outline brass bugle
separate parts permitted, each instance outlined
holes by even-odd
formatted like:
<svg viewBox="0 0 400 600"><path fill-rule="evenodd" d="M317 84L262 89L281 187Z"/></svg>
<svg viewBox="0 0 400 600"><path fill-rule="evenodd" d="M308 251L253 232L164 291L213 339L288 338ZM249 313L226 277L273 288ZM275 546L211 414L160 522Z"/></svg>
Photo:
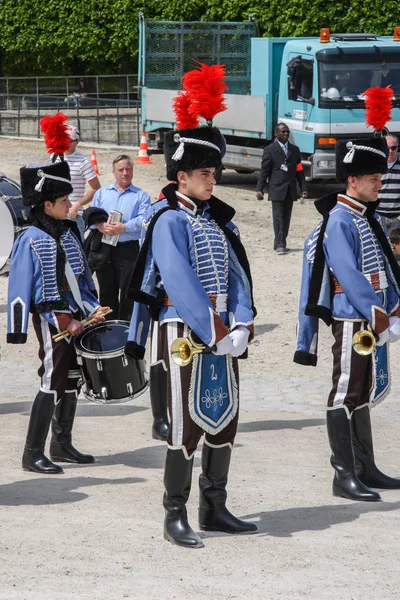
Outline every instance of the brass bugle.
<svg viewBox="0 0 400 600"><path fill-rule="evenodd" d="M202 343L196 343L192 337L191 332L189 332L187 338L182 337L174 340L171 345L170 351L172 360L179 366L182 367L186 366L191 363L194 355L201 353L205 350L207 346Z"/></svg>
<svg viewBox="0 0 400 600"><path fill-rule="evenodd" d="M367 329L356 332L353 336L352 340L352 344L354 351L360 355L364 355L364 356L372 354L374 352L376 345L376 339L369 324Z"/></svg>

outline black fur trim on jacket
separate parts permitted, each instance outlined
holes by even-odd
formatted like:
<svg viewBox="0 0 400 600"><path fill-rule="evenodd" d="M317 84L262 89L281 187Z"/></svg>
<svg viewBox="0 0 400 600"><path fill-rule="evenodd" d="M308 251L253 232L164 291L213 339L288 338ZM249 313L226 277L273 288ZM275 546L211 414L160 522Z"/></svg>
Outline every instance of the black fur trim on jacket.
<svg viewBox="0 0 400 600"><path fill-rule="evenodd" d="M25 333L7 333L7 343L12 344L25 344L27 340L27 334Z"/></svg>
<svg viewBox="0 0 400 600"><path fill-rule="evenodd" d="M312 354L305 351L296 351L294 357L293 362L294 362L301 365L310 366L316 366L317 364L317 355Z"/></svg>
<svg viewBox="0 0 400 600"><path fill-rule="evenodd" d="M76 222L71 219L66 219L68 220L63 221L66 230L67 229L71 229L74 234L81 243L81 237L80 233L79 228Z"/></svg>
<svg viewBox="0 0 400 600"><path fill-rule="evenodd" d="M319 306L318 303L324 271L325 263L325 256L323 248L323 240L330 212L337 202L338 193L327 195L315 202L316 209L322 214L324 220L318 238L316 248L310 283L308 302L305 311L306 315L320 318L329 326L332 321L331 311L325 307ZM400 268L396 260L389 242L379 222L375 217L375 211L378 205L378 202L368 204L365 214L371 227L375 234L389 263L391 270L399 288L400 288Z"/></svg>
<svg viewBox="0 0 400 600"><path fill-rule="evenodd" d="M55 311L64 311L68 309L69 305L66 298L61 300L41 303L37 304L31 306L31 312L40 314L41 313Z"/></svg>
<svg viewBox="0 0 400 600"><path fill-rule="evenodd" d="M55 239L57 245L56 262L56 268L57 288L61 300L56 302L57 307L41 310L36 310L36 312L45 312L48 310L64 310L68 308L68 304L64 288L66 256L65 252L60 240L61 236L66 229L66 222L62 220L56 220L45 213L41 205L38 209L32 210L32 217L33 225L49 234L49 235ZM54 303L51 302L46 304L52 305Z"/></svg>
<svg viewBox="0 0 400 600"><path fill-rule="evenodd" d="M141 291L141 286L144 274L147 254L155 224L160 216L169 209L178 209L178 200L176 194L177 188L176 184L172 183L163 188L162 192L169 206L162 209L153 216L148 227L146 236L138 256L128 291L127 296L136 301L151 306L160 306L160 300L150 296ZM231 244L239 261L245 272L250 284L252 307L255 317L257 313L253 299L253 287L250 267L246 253L243 245L236 235L227 225L233 218L236 212L231 206L213 196L208 201L211 216L222 230Z"/></svg>
<svg viewBox="0 0 400 600"><path fill-rule="evenodd" d="M127 292L127 298L133 299L135 301L144 304L149 307L154 307L157 309L152 313L152 318L156 319L155 317L163 302L163 298L159 299L149 295L142 291L141 288L145 270L147 254L150 244L154 227L159 217L165 212L169 210L176 209L176 207L168 206L155 213L150 222L148 227L145 239L140 249L135 265Z"/></svg>
<svg viewBox="0 0 400 600"><path fill-rule="evenodd" d="M134 359L143 359L145 355L145 347L143 347L132 341L128 341L125 345L125 354L130 357Z"/></svg>
<svg viewBox="0 0 400 600"><path fill-rule="evenodd" d="M307 304L304 313L309 316L320 318L329 326L332 321L331 311L325 307L318 306L318 304L325 266L325 255L323 249L323 244L324 236L328 220L328 216L324 220L320 230L317 242L312 270Z"/></svg>

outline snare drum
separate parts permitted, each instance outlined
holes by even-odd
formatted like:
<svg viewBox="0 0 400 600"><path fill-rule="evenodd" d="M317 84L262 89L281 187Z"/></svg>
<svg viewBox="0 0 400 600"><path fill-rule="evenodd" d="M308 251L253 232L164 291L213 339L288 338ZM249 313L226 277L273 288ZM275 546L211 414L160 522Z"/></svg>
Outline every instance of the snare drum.
<svg viewBox="0 0 400 600"><path fill-rule="evenodd" d="M80 365L82 376L84 383L82 391L86 399L103 404L125 402L137 397L147 389L148 383L145 371L145 361L134 359L125 355L124 351L129 329L129 321L123 321L115 320L97 324L85 330L76 338L75 343L78 364Z"/></svg>
<svg viewBox="0 0 400 600"><path fill-rule="evenodd" d="M30 226L29 218L30 216L30 208L23 205L21 193L21 189L18 183L10 179L4 175L0 174L0 274L8 273L9 267L9 260L14 242L21 233Z"/></svg>

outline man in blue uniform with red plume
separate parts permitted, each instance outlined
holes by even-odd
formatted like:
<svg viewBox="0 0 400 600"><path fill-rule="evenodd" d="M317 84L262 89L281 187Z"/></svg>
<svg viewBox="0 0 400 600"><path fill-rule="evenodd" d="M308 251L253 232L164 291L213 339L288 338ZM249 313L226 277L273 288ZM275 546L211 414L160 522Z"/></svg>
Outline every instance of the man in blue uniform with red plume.
<svg viewBox="0 0 400 600"><path fill-rule="evenodd" d="M297 348L294 359L299 364L316 366L317 360L318 330L319 318L331 326L334 339L332 388L328 398L327 421L328 437L332 453L331 462L334 469L333 495L360 501L379 501L382 497L372 488L389 489L400 489L400 481L382 473L375 464L370 415L370 409L386 397L390 387L388 361L389 343L400 339L400 271L380 216L376 214L378 192L382 186L381 177L387 170L388 146L382 134L391 111L392 90L388 88L369 88L365 93L367 125L375 128L375 135L354 140L342 140L336 146L337 178L346 185L345 193L333 194L317 200L315 204L323 219L305 242L301 296L300 300Z"/></svg>
<svg viewBox="0 0 400 600"><path fill-rule="evenodd" d="M157 369L156 377L151 378L152 394L157 394L160 402L168 400L170 419L164 480L165 490L163 503L165 508L164 537L171 543L188 548L202 548L203 541L188 523L186 507L191 487L194 454L200 439L204 435L200 481L199 525L201 530L231 533L251 533L257 531L256 525L237 518L226 507L226 490L231 454L238 423L238 357L246 353L248 342L253 331L254 312L249 265L236 228L231 221L236 211L212 195L216 169L220 168L225 150L225 140L219 130L212 126L212 118L224 108L223 95L225 88L222 66L202 66L184 76L185 93L179 94L174 103L178 126L177 130L168 132L164 138L167 178L172 182L162 190L162 200L153 205L146 224L146 234L136 266L131 289L135 302L126 352L135 357L143 357L151 315L154 320L151 336L151 369ZM195 354L190 363L179 366L171 359L170 348L175 339L186 336L206 347L204 352ZM198 117L203 117L209 126L198 127Z"/></svg>

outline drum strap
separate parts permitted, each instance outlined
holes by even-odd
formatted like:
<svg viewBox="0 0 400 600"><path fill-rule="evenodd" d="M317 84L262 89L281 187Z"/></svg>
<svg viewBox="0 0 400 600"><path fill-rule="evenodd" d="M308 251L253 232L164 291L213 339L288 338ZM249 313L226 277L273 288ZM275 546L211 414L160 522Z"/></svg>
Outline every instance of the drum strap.
<svg viewBox="0 0 400 600"><path fill-rule="evenodd" d="M86 312L83 303L78 284L70 263L66 259L65 268L65 273L68 284L74 299L85 316Z"/></svg>

